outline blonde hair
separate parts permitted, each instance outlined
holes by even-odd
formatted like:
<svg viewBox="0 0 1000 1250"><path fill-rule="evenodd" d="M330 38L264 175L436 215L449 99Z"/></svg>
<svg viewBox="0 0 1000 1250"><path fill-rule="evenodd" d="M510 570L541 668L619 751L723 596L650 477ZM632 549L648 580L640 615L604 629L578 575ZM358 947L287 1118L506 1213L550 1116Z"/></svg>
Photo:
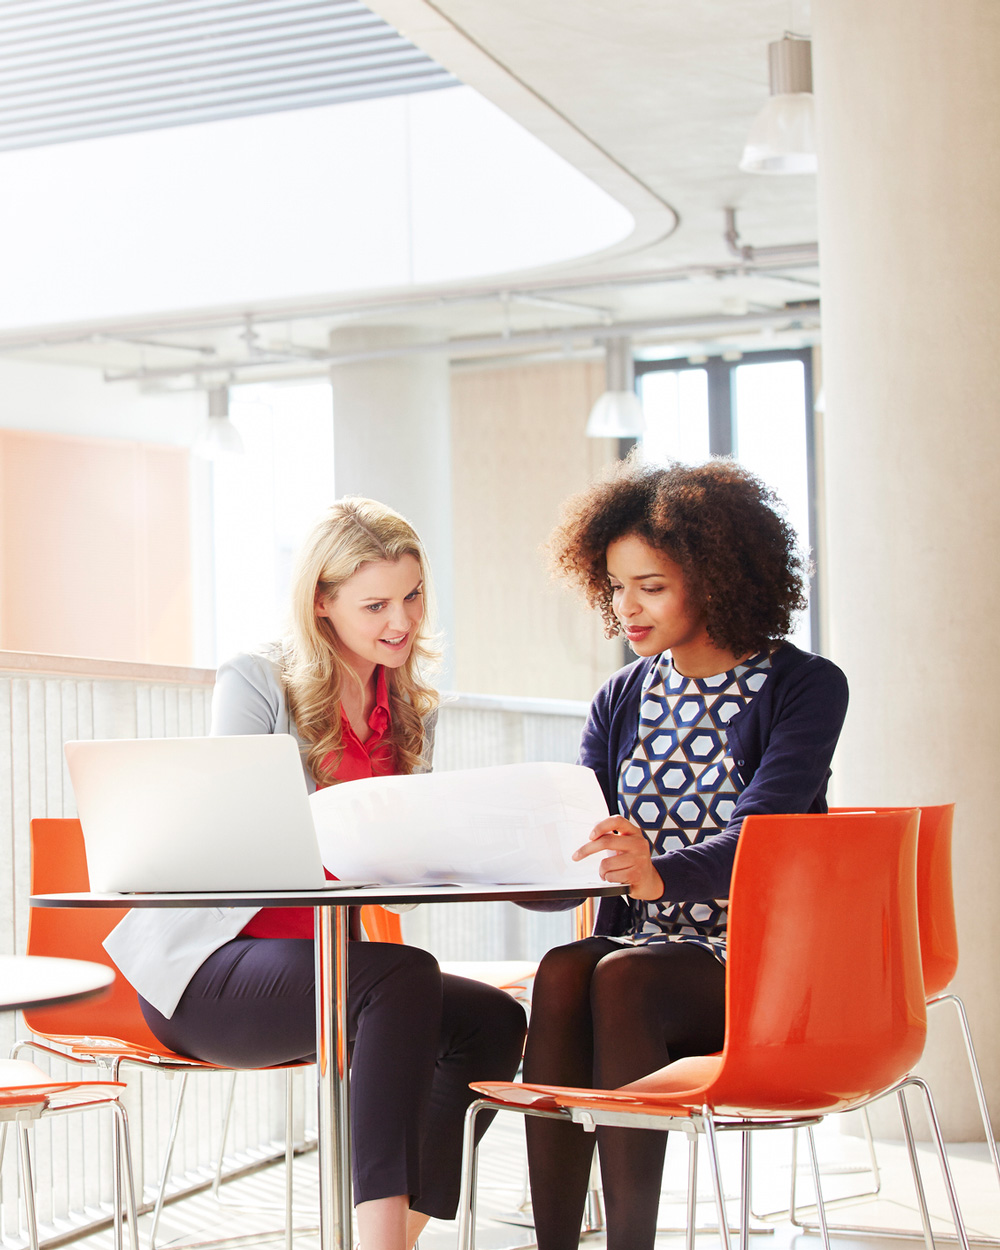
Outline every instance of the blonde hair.
<svg viewBox="0 0 1000 1250"><path fill-rule="evenodd" d="M430 601L429 571L420 540L411 525L401 515L375 501L359 497L344 497L329 508L313 529L299 553L293 571L291 593L291 632L284 649L284 680L289 704L301 739L308 745L306 761L312 776L321 784L333 784L343 749L340 711L344 682L359 679L340 654L332 622L316 615L317 594L328 599L367 562L387 560L394 562L409 554L419 562L426 604ZM429 639L429 613L425 612L406 662L398 668L385 668L391 725L389 734L398 773L411 773L421 764L424 745L424 717L438 705L437 692L423 681L421 671L438 658ZM323 768L322 761L333 752L333 768Z"/></svg>

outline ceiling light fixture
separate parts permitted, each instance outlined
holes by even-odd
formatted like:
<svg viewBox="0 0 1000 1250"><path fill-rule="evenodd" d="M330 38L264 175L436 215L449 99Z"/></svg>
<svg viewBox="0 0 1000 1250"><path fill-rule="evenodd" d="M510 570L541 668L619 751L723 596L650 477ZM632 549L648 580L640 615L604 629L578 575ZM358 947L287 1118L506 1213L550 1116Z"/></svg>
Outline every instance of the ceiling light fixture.
<svg viewBox="0 0 1000 1250"><path fill-rule="evenodd" d="M634 389L634 366L630 337L610 337L606 342L606 390L598 399L591 410L586 429L587 437L633 438L642 435L647 427L641 402Z"/></svg>
<svg viewBox="0 0 1000 1250"><path fill-rule="evenodd" d="M814 117L814 100L812 89L811 40L787 32L782 39L768 44L770 90L771 96L752 124L739 167L744 172L767 174L815 173L817 169Z"/></svg>
<svg viewBox="0 0 1000 1250"><path fill-rule="evenodd" d="M229 387L221 386L208 389L208 415L205 423L193 448L194 454L213 461L226 456L246 454L242 438L229 416Z"/></svg>

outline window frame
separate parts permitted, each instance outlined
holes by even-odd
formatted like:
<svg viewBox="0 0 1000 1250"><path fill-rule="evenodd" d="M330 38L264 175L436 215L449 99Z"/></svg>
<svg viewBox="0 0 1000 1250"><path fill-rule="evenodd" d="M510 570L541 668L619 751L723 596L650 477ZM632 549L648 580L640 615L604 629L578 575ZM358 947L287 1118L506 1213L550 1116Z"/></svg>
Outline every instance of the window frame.
<svg viewBox="0 0 1000 1250"><path fill-rule="evenodd" d="M726 360L720 354L697 362L685 358L637 360L633 363L637 393L642 376L655 372L678 372L701 369L707 373L709 446L711 456L734 456L736 413L734 403L733 371L742 365L797 361L803 365L803 408L805 424L807 488L808 498L808 532L804 539L810 558L808 581L810 639L813 651L820 651L823 643L821 623L818 536L816 418L814 403L813 354L811 349L777 349L742 353L738 359ZM624 438L620 443L620 456L625 457L638 440Z"/></svg>

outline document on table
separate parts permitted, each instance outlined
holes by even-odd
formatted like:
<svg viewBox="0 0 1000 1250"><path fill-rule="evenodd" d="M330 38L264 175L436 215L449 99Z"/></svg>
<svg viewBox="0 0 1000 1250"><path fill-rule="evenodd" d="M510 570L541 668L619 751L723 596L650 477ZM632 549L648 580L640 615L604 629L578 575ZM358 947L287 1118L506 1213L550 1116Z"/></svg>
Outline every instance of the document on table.
<svg viewBox="0 0 1000 1250"><path fill-rule="evenodd" d="M557 763L528 763L467 770L362 779L333 785L310 796L323 865L338 877L362 878L388 884L422 881L485 884L539 883L566 886L600 883L597 855L574 864L570 855L587 840L594 825L608 815L606 802L594 772L581 766Z"/></svg>

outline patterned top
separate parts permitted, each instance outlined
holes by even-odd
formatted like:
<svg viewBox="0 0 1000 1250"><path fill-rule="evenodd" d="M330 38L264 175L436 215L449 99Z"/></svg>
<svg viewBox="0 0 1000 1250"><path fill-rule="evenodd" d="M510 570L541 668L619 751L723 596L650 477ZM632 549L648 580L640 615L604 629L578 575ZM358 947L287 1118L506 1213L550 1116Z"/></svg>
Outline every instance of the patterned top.
<svg viewBox="0 0 1000 1250"><path fill-rule="evenodd" d="M676 672L666 651L646 676L641 695L638 737L630 755L621 762L618 787L620 814L643 830L655 856L699 843L725 829L742 785L729 752L726 729L731 719L745 709L766 680L772 661L763 651L728 672L706 678L688 678ZM631 923L619 941L632 945L669 941L694 942L725 961L728 899L668 902L627 899Z"/></svg>

